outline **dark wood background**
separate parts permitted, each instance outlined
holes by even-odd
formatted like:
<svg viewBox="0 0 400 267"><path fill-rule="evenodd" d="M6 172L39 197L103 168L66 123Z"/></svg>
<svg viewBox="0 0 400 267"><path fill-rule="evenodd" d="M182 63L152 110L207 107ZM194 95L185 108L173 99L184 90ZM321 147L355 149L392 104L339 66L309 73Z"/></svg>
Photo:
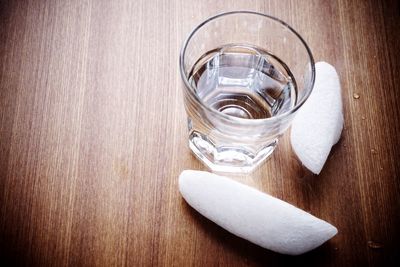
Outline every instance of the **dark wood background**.
<svg viewBox="0 0 400 267"><path fill-rule="evenodd" d="M45 266L273 266L291 263L312 266L387 266L396 264L396 254L400 253L400 163L400 111L398 104L400 93L400 10L398 1L331 0L297 1L146 1L47 0L13 1L0 1L0 262L10 265ZM341 79L345 117L345 126L341 141L334 148L320 176L313 176L300 165L291 150L287 133L270 160L251 175L235 178L289 202L337 226L339 234L321 247L300 257L288 257L268 251L235 237L198 214L184 202L178 191L177 178L183 169L205 169L191 154L187 146L186 128L178 66L178 53L183 40L191 29L205 18L220 12L240 9L253 10L270 14L285 20L301 33L313 51L316 61L325 60L336 67Z"/></svg>

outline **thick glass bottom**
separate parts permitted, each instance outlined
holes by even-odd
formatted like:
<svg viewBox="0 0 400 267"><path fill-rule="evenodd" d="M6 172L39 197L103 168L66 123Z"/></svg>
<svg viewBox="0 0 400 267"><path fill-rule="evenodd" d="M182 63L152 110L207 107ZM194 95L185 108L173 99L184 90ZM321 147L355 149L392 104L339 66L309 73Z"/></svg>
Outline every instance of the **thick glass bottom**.
<svg viewBox="0 0 400 267"><path fill-rule="evenodd" d="M218 172L235 173L233 172L244 173L250 173L255 169L269 157L277 146L277 139L272 141L254 154L244 147L223 146L223 145L219 146L215 144L205 136L197 132L193 131L189 137L189 146L192 151L200 161L213 171Z"/></svg>

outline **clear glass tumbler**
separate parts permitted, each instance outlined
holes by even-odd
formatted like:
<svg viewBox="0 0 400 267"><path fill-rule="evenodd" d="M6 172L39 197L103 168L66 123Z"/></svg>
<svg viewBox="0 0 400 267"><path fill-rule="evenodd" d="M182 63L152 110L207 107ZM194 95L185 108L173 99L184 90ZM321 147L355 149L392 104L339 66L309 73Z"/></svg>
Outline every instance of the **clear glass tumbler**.
<svg viewBox="0 0 400 267"><path fill-rule="evenodd" d="M301 36L286 23L274 17L250 11L236 11L217 15L208 19L195 28L184 42L180 55L180 70L184 85L184 98L185 108L188 116L189 146L196 156L213 171L222 172L250 172L271 155L277 144L279 138L289 126L296 112L307 99L313 89L315 73L313 55Z"/></svg>

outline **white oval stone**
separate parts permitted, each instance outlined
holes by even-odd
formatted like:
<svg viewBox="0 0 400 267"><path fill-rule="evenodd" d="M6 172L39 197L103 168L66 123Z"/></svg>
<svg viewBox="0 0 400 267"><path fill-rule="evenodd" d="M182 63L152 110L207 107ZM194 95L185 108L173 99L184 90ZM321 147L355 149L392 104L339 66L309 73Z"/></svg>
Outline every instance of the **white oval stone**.
<svg viewBox="0 0 400 267"><path fill-rule="evenodd" d="M253 188L225 177L206 172L189 170L184 170L179 177L179 189L186 202L201 214L233 234L250 241L260 246L282 254L297 255L307 252L319 246L337 234L337 229L330 224L288 203L261 192Z"/></svg>
<svg viewBox="0 0 400 267"><path fill-rule="evenodd" d="M314 88L310 96L300 109L297 114L292 123L291 132L291 143L294 151L304 166L314 173L319 174L323 167L327 159L333 145L337 143L340 138L343 126L343 115L342 108L341 89L338 75L334 67L325 62L319 62L315 64L316 74Z"/></svg>

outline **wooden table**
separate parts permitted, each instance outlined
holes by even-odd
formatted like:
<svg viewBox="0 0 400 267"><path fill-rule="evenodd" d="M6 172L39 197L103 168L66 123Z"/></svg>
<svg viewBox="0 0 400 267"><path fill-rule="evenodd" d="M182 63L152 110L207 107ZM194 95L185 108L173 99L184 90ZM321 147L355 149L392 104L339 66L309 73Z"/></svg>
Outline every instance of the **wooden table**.
<svg viewBox="0 0 400 267"><path fill-rule="evenodd" d="M42 266L241 266L298 264L303 263L309 266L394 266L399 252L400 218L400 134L400 87L400 9L398 1L335 0L331 1L160 1L33 0L29 1L0 1L0 261L13 265ZM315 177L304 169L291 151L288 136L284 136L272 158L251 175L236 179L291 203L337 226L339 234L316 250L299 257L288 257L268 251L236 237L204 218L186 204L178 192L177 177L183 169L206 170L188 150L186 126L178 67L178 53L183 40L191 29L205 18L220 12L240 9L253 10L270 14L285 20L301 33L310 46L317 61L324 60L336 66L341 79L345 117L345 126L341 140L334 148L321 174Z"/></svg>

